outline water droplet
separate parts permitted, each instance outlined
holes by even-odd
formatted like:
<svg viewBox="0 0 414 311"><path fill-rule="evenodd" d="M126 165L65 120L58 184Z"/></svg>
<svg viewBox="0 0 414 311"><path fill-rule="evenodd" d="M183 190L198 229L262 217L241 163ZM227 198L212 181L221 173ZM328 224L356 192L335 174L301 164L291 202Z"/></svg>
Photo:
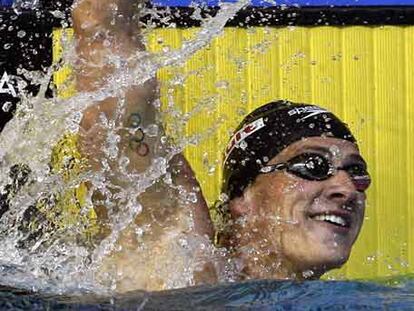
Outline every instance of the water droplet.
<svg viewBox="0 0 414 311"><path fill-rule="evenodd" d="M243 108L237 108L236 112L239 116L243 116L246 115L246 110Z"/></svg>
<svg viewBox="0 0 414 311"><path fill-rule="evenodd" d="M51 14L56 18L64 19L65 17L65 13L63 11L57 10L53 10L55 11L50 11Z"/></svg>
<svg viewBox="0 0 414 311"><path fill-rule="evenodd" d="M146 128L145 133L150 137L154 137L158 136L159 130L159 128L157 124L151 124Z"/></svg>
<svg viewBox="0 0 414 311"><path fill-rule="evenodd" d="M17 37L21 38L25 37L26 33L24 30L20 30L19 32L18 30Z"/></svg>
<svg viewBox="0 0 414 311"><path fill-rule="evenodd" d="M187 249L189 245L188 241L186 239L182 238L181 237L178 241L179 245L184 248Z"/></svg>
<svg viewBox="0 0 414 311"><path fill-rule="evenodd" d="M208 175L210 175L214 174L214 173L216 170L216 166L215 165L211 165L210 167L209 165L208 171Z"/></svg>
<svg viewBox="0 0 414 311"><path fill-rule="evenodd" d="M197 203L198 199L197 200L197 195L193 192L191 192L187 194L187 198L186 198L188 202L193 203Z"/></svg>
<svg viewBox="0 0 414 311"><path fill-rule="evenodd" d="M310 278L314 275L314 272L311 270L307 270L306 272L305 270L302 274L305 279Z"/></svg>
<svg viewBox="0 0 414 311"><path fill-rule="evenodd" d="M219 196L219 200L223 202L227 202L229 200L229 196L227 194L223 193L222 192Z"/></svg>
<svg viewBox="0 0 414 311"><path fill-rule="evenodd" d="M137 227L135 230L135 233L137 237L142 237L144 235L144 231L141 227Z"/></svg>
<svg viewBox="0 0 414 311"><path fill-rule="evenodd" d="M104 47L110 47L111 46L111 42L109 40L105 39L103 42Z"/></svg>
<svg viewBox="0 0 414 311"><path fill-rule="evenodd" d="M340 151L339 147L335 145L334 145L330 147L329 150L333 157L335 158L339 157L341 152Z"/></svg>
<svg viewBox="0 0 414 311"><path fill-rule="evenodd" d="M247 142L245 141L243 141L239 143L239 147L243 150L245 150L248 146Z"/></svg>
<svg viewBox="0 0 414 311"><path fill-rule="evenodd" d="M160 139L160 140L162 144L166 144L168 141L168 137L164 136L163 135Z"/></svg>
<svg viewBox="0 0 414 311"><path fill-rule="evenodd" d="M216 82L215 87L218 88L223 89L227 89L229 86L229 82L225 80L221 80L221 81Z"/></svg>
<svg viewBox="0 0 414 311"><path fill-rule="evenodd" d="M5 102L2 107L2 110L5 112L9 112L12 106L12 103L10 102Z"/></svg>

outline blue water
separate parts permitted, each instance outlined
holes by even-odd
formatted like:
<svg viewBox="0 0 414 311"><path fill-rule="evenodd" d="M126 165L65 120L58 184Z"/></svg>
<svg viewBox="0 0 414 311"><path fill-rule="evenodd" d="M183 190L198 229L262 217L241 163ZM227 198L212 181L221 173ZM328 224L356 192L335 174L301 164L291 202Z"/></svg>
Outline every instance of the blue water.
<svg viewBox="0 0 414 311"><path fill-rule="evenodd" d="M14 310L18 309L29 310L167 310L291 310L414 310L414 279L406 278L397 282L389 281L390 284L397 283L397 285L389 285L369 282L341 281L309 281L301 283L286 281L276 281L264 280L215 286L195 287L177 290L150 293L140 291L121 296L106 298L87 295L81 297L49 296L5 288L0 288L0 310Z"/></svg>
<svg viewBox="0 0 414 311"><path fill-rule="evenodd" d="M13 4L13 0L0 0L0 7L5 6L3 7L8 7L12 5Z"/></svg>

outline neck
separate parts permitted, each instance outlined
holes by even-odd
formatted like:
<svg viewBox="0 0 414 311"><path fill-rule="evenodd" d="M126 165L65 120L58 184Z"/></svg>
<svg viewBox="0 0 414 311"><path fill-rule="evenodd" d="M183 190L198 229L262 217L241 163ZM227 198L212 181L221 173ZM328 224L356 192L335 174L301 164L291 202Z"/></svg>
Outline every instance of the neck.
<svg viewBox="0 0 414 311"><path fill-rule="evenodd" d="M266 279L289 280L294 280L298 281L319 279L324 272L319 269L307 269L299 268L286 258L280 248L271 241L266 240L258 234L252 234L253 231L247 228L248 232L244 232L244 228L237 228L233 227L233 232L232 236L228 241L227 246L234 250L231 256L237 264L237 272L241 280L250 279Z"/></svg>
<svg viewBox="0 0 414 311"><path fill-rule="evenodd" d="M296 269L288 260L284 259L279 255L275 253L261 253L250 248L249 250L242 249L232 254L232 256L238 263L239 276L241 280L254 279L264 279L287 280L303 281L306 280L316 280L320 278L323 273L313 269L305 270Z"/></svg>

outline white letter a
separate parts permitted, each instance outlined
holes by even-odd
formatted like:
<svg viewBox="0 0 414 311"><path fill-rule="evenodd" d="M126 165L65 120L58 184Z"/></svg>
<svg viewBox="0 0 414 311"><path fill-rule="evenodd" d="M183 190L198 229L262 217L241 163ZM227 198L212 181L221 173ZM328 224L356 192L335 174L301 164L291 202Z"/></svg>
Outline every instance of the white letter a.
<svg viewBox="0 0 414 311"><path fill-rule="evenodd" d="M0 94L11 94L13 97L17 97L17 95L15 90L13 86L9 82L9 78L7 72L5 71L0 81Z"/></svg>

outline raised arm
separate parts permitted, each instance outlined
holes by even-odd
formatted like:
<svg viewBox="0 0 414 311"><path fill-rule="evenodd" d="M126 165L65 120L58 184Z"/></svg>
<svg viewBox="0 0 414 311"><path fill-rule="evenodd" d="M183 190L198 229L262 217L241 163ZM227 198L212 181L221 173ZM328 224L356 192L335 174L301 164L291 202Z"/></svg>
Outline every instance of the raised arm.
<svg viewBox="0 0 414 311"><path fill-rule="evenodd" d="M137 9L131 0L81 0L75 3L73 11L73 25L77 42L77 52L78 58L76 71L76 85L79 92L90 92L100 90L107 85L112 74L117 70L122 70L114 65L115 61L122 60L127 67L136 65L129 59L138 52L144 50L140 37L139 27L136 15ZM97 103L85 111L81 124L81 147L94 169L98 170L102 168L103 151L108 128L102 126L102 116L117 123L114 127L118 128L133 129L129 132L125 131L118 132L122 139L119 145L121 153L127 154L130 159L130 169L142 171L146 169L151 162L159 137L147 139L144 144L149 150L136 150L133 143L135 138L133 134L142 135L142 129L155 122L155 109L152 102L157 98L157 86L154 78L143 85L136 86L118 87L125 93L124 104L125 109L120 117L115 114L120 98L110 97L101 102Z"/></svg>
<svg viewBox="0 0 414 311"><path fill-rule="evenodd" d="M157 122L157 111L153 103L158 97L156 80L154 78L143 85L129 86L122 90L126 93L124 98L110 97L92 106L85 111L81 122L80 139L79 145L92 170L99 171L104 169L108 170L108 160L110 169L109 176L111 181L119 186L123 185L122 175L118 166L119 157L126 155L129 161L128 172L135 173L145 172L156 157L163 156L167 153L166 146L161 138L164 134L162 125L158 123L158 135L146 135L146 129ZM79 0L73 7L73 25L77 42L78 61L75 69L78 92L91 92L104 88L113 73L117 70L115 63L107 60L121 60L125 71L136 66L131 56L144 49L141 38L137 17L133 12L137 12L137 2L130 0ZM171 159L168 170L172 177L175 194L171 195L171 186L160 181L138 198L143 207L143 213L135 220L135 224L141 225L151 222L165 231L167 227L179 226L180 215L192 215L194 225L189 233L212 237L213 231L207 206L191 167L182 155L178 154ZM118 145L119 151L115 158L109 159L105 146L109 133L108 128L102 125L112 121L120 138ZM176 196L178 189L195 193L197 198L196 202L188 202L183 206L177 207L180 203ZM121 113L117 112L119 100L124 100L125 109ZM176 217L165 217L170 214L173 209L177 210ZM169 221L174 218L176 223Z"/></svg>
<svg viewBox="0 0 414 311"><path fill-rule="evenodd" d="M208 209L198 183L189 164L181 154L177 154L170 161L167 170L171 177L172 183L168 182L161 178L139 195L138 200L142 207L142 211L118 239L119 250L104 263L104 270L115 266L116 275L124 275L119 281L119 291L135 289L163 289L169 273L176 270L180 263L180 257L171 248L178 238L171 240L176 234L180 234L213 237L213 228L208 213ZM157 120L157 110L153 102L158 98L157 85L155 78L142 85L119 86L119 92L92 106L85 111L81 123L79 143L81 151L88 160L91 170L104 172L107 180L119 188L124 186L125 171L120 168L119 161L121 157L128 158L127 174L145 173L158 157L165 157L168 153L169 147L165 142L165 135L161 124ZM78 92L92 92L105 89L113 73L119 71L117 64L123 66L121 70L127 71L136 67L136 52L144 50L136 14L139 2L131 0L79 0L73 7L73 25L77 42L78 61L75 68L77 88ZM118 150L115 156L107 150L108 138L112 135L119 137ZM197 201L189 200L184 204L180 195L183 191L195 194ZM149 228L141 240L136 235L136 228ZM147 132L150 125L159 129L156 135ZM147 250L136 252L140 243L145 243ZM97 207L105 218L105 205ZM211 276L198 278L203 282L207 279L211 280ZM185 263L188 259L182 258L181 262L184 270ZM102 193L95 196L102 201ZM192 226L185 220L191 219ZM124 109L120 110L122 100ZM158 275L161 268L164 272ZM112 127L104 126L112 123ZM134 279L130 280L132 274Z"/></svg>

